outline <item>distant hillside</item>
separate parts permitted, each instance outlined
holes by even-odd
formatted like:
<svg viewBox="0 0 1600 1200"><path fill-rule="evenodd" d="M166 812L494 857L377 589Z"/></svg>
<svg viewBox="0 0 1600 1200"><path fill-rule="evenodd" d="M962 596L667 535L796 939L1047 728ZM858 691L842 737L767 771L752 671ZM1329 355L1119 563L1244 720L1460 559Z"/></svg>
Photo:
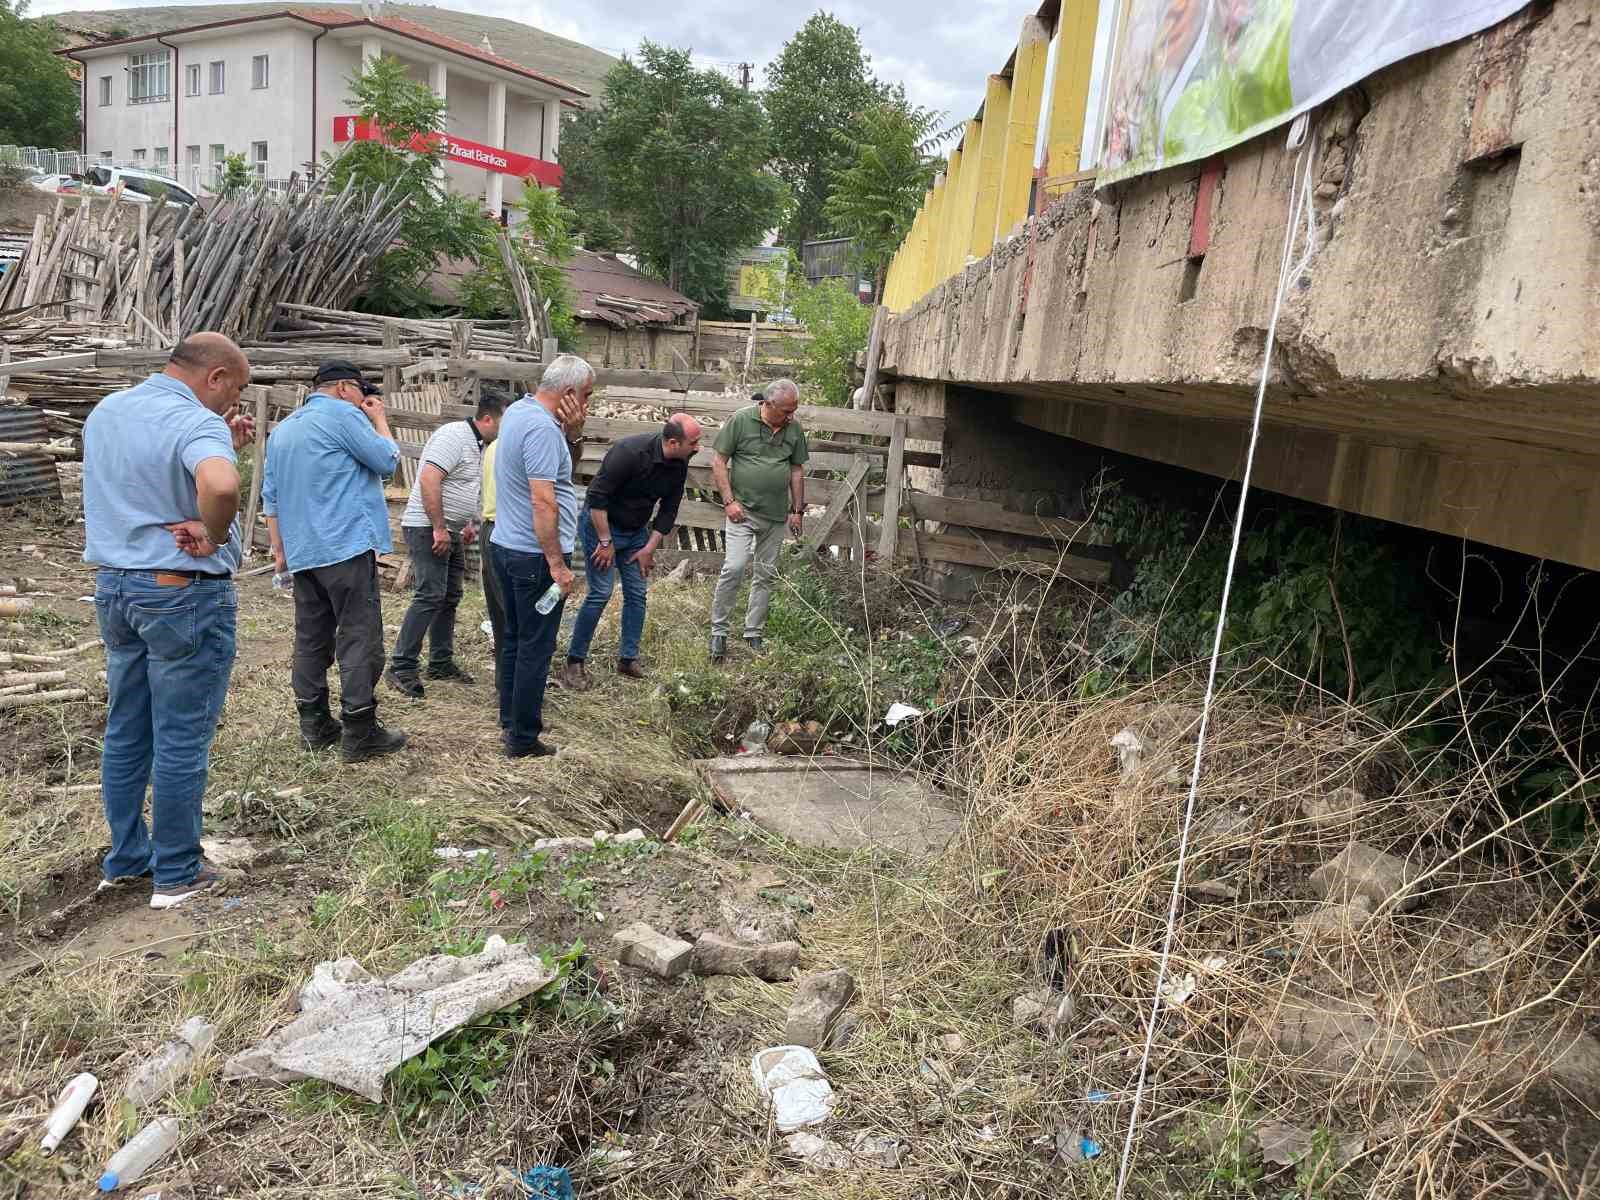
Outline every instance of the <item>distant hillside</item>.
<svg viewBox="0 0 1600 1200"><path fill-rule="evenodd" d="M476 47L487 33L493 52L542 74L554 76L597 97L603 92L604 78L617 59L598 50L515 21L420 4L388 3L383 7L386 14L411 20ZM85 10L54 14L53 19L66 30L103 36L130 36L295 8L293 3L266 3L149 6L111 10ZM360 16L360 4L313 2L302 7L341 10Z"/></svg>

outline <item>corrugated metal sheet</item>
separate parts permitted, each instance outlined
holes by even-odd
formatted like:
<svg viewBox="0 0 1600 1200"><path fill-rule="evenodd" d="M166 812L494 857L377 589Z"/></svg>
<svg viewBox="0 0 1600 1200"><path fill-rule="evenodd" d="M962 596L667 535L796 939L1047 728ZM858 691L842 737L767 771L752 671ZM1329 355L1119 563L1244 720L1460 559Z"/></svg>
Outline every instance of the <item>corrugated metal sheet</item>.
<svg viewBox="0 0 1600 1200"><path fill-rule="evenodd" d="M60 501L61 493L54 457L41 454L25 454L19 455L0 453L0 505L8 505L22 500L48 497ZM45 416L41 410L26 406L0 405L0 442L36 442L49 440Z"/></svg>

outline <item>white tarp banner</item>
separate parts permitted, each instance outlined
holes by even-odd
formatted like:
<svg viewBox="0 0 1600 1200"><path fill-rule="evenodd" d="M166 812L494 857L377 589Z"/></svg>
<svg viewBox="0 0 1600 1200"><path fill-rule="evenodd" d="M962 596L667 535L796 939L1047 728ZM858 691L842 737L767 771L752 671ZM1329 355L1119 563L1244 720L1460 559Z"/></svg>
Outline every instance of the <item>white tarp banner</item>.
<svg viewBox="0 0 1600 1200"><path fill-rule="evenodd" d="M1100 184L1211 156L1285 122L1394 62L1486 29L1526 6L1525 0L1104 0L1122 6L1098 168Z"/></svg>

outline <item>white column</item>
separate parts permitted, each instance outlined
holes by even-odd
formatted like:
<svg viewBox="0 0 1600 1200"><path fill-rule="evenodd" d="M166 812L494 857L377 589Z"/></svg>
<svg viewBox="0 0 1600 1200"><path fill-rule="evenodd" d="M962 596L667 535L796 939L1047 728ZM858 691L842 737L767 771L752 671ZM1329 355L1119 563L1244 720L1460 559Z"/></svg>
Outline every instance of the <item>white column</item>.
<svg viewBox="0 0 1600 1200"><path fill-rule="evenodd" d="M448 67L444 61L434 61L429 64L429 88L436 96L448 103ZM434 176L442 188L446 184L446 173L442 163L434 168ZM447 109L444 126L444 131L448 133L450 124Z"/></svg>
<svg viewBox="0 0 1600 1200"><path fill-rule="evenodd" d="M489 85L487 108L487 140L490 145L503 149L506 145L506 88L504 82L494 82ZM494 219L499 220L503 204L504 176L498 172L486 170L485 208Z"/></svg>
<svg viewBox="0 0 1600 1200"><path fill-rule="evenodd" d="M362 69L364 73L369 62L381 56L381 47L378 41L372 38L364 38L361 43Z"/></svg>
<svg viewBox="0 0 1600 1200"><path fill-rule="evenodd" d="M554 162L558 160L561 102L555 98L544 102L543 109L543 137L541 157L547 161Z"/></svg>

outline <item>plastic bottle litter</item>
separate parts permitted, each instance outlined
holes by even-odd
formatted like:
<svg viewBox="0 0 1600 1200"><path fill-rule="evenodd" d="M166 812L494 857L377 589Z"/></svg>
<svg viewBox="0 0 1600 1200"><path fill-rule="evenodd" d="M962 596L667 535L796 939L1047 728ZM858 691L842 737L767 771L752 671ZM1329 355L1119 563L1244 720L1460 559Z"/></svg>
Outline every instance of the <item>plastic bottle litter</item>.
<svg viewBox="0 0 1600 1200"><path fill-rule="evenodd" d="M748 726L740 742L737 753L744 754L763 754L767 752L767 744L771 736L772 730L771 724L765 720L757 719Z"/></svg>
<svg viewBox="0 0 1600 1200"><path fill-rule="evenodd" d="M41 1142L40 1151L43 1156L51 1155L79 1120L99 1086L97 1078L91 1073L82 1073L67 1084L46 1122L46 1132Z"/></svg>
<svg viewBox="0 0 1600 1200"><path fill-rule="evenodd" d="M198 1016L189 1018L180 1028L177 1037L163 1044L129 1077L122 1094L136 1106L142 1106L159 1097L192 1068L196 1060L208 1050L216 1036L216 1027Z"/></svg>
<svg viewBox="0 0 1600 1200"><path fill-rule="evenodd" d="M553 610L563 597L558 583L552 583L549 589L541 595L535 606L535 611L541 615L547 614Z"/></svg>
<svg viewBox="0 0 1600 1200"><path fill-rule="evenodd" d="M541 1165L529 1169L522 1177L522 1185L528 1189L530 1200L574 1200L575 1195L570 1174L566 1168L548 1165Z"/></svg>
<svg viewBox="0 0 1600 1200"><path fill-rule="evenodd" d="M99 1191L111 1192L135 1182L174 1148L180 1136L180 1123L177 1117L164 1117L151 1122L142 1129L109 1160L98 1182Z"/></svg>

